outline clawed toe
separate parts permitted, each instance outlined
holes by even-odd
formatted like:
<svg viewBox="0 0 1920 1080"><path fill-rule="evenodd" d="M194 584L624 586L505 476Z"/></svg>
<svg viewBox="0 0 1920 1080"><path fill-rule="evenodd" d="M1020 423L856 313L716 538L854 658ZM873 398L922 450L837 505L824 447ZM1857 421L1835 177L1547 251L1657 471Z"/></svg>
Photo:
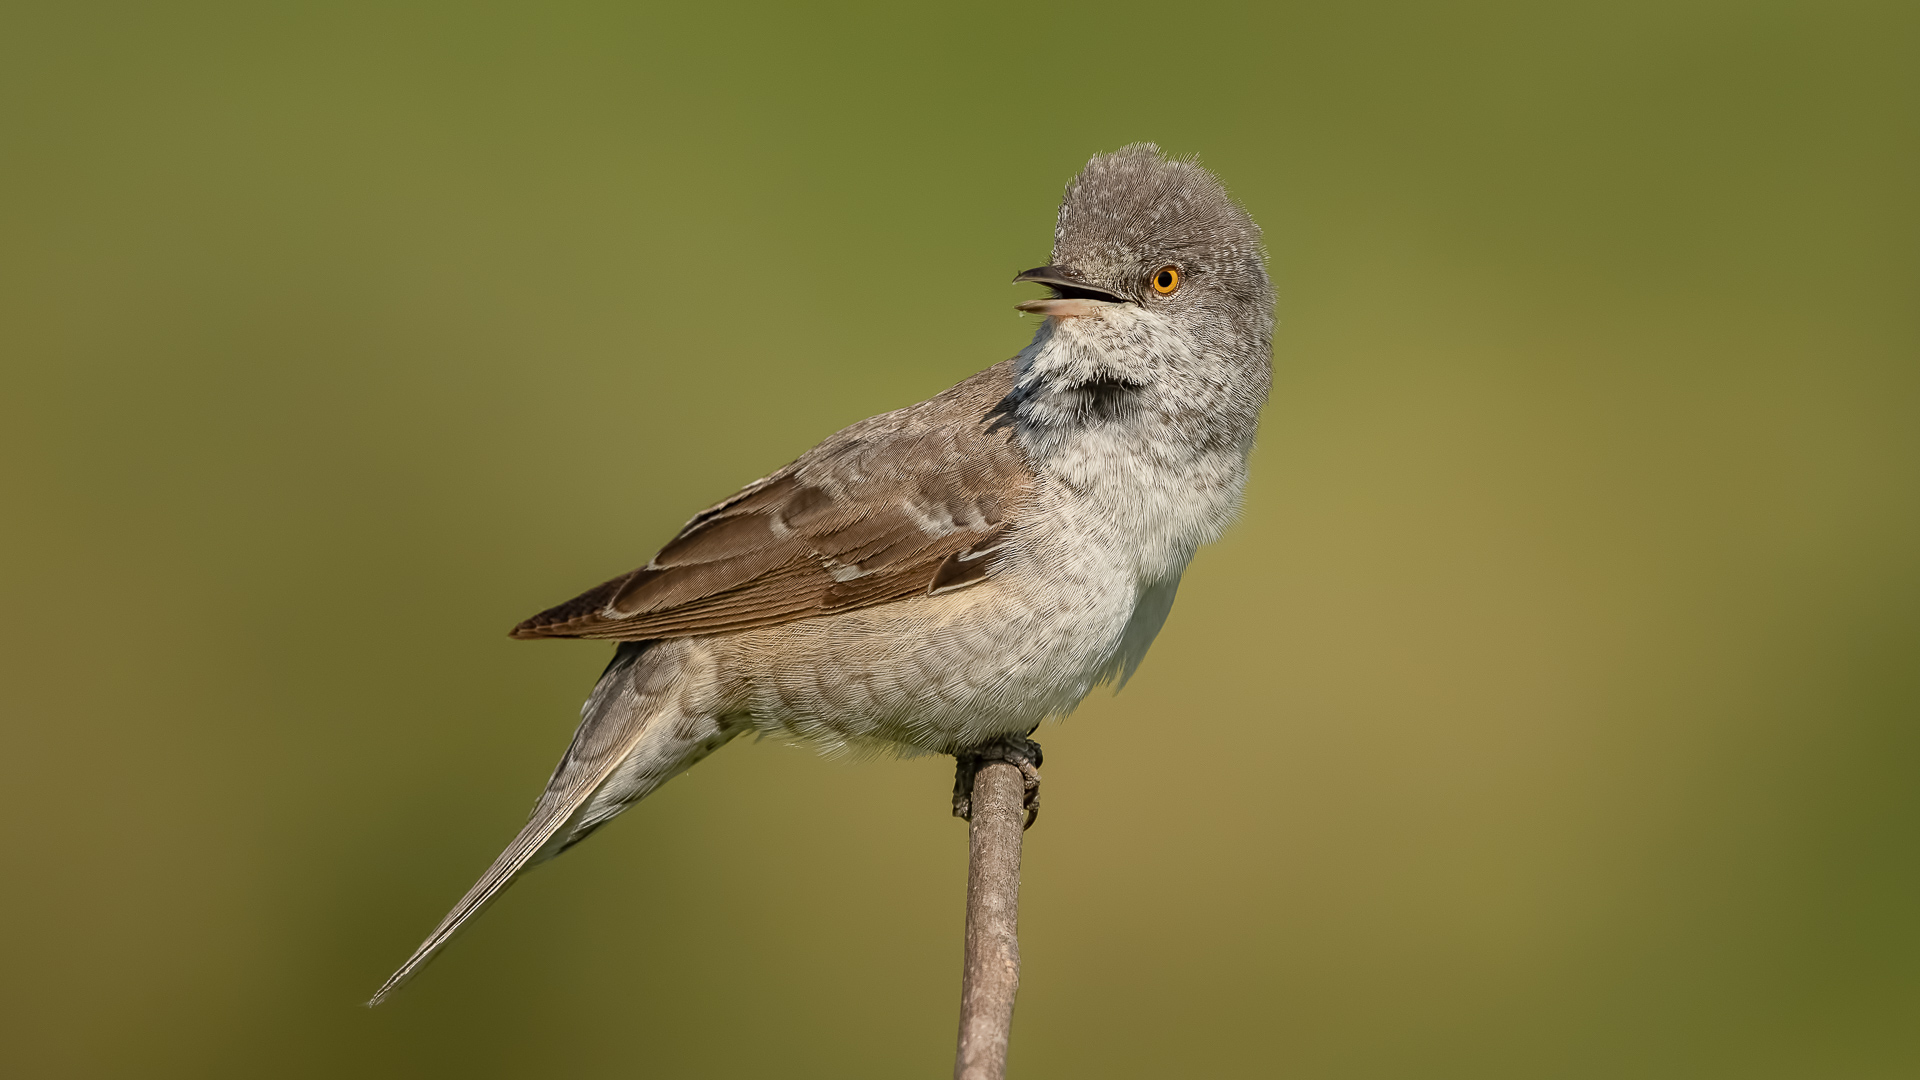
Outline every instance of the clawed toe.
<svg viewBox="0 0 1920 1080"><path fill-rule="evenodd" d="M1025 787L1024 805L1028 815L1022 829L1031 827L1037 819L1039 808L1039 791L1041 779L1038 767L1042 762L1042 750L1038 743L1026 737L1009 736L956 753L956 778L953 799L953 815L971 821L971 796L976 775L982 765L997 761L1013 765L1021 771Z"/></svg>

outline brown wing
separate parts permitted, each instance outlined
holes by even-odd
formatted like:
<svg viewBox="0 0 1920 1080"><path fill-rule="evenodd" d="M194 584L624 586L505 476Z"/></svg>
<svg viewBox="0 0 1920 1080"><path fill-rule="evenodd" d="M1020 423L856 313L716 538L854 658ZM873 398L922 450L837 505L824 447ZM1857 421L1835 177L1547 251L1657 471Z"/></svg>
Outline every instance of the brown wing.
<svg viewBox="0 0 1920 1080"><path fill-rule="evenodd" d="M864 421L838 433L791 465L697 516L645 566L526 620L511 632L515 638L572 637L637 640L685 636L759 627L963 587L986 578L1014 520L1033 489L1032 470L999 411L1014 379L1010 360L976 376L924 403Z"/></svg>

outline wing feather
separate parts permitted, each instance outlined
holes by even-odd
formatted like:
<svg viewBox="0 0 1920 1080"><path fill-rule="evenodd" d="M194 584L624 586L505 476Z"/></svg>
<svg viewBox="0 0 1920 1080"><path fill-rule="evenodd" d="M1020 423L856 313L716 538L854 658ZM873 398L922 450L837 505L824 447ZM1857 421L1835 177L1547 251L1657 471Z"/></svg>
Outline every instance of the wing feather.
<svg viewBox="0 0 1920 1080"><path fill-rule="evenodd" d="M761 627L963 587L988 578L1014 519L1033 492L1034 476L1008 425L998 420L1014 379L1009 360L924 403L862 422L835 435L792 464L698 515L646 565L520 623L512 636L649 640Z"/></svg>

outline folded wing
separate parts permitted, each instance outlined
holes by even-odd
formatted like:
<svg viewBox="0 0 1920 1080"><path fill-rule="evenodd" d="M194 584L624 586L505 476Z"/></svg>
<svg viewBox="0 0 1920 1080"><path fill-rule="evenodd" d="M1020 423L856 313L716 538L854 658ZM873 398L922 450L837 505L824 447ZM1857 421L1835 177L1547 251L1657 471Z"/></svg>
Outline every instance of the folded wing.
<svg viewBox="0 0 1920 1080"><path fill-rule="evenodd" d="M961 588L986 579L1033 490L1033 474L1002 410L1014 376L1010 362L998 365L926 402L856 424L831 437L802 458L695 517L650 563L525 621L511 632L517 638L560 637L644 640L748 629Z"/></svg>

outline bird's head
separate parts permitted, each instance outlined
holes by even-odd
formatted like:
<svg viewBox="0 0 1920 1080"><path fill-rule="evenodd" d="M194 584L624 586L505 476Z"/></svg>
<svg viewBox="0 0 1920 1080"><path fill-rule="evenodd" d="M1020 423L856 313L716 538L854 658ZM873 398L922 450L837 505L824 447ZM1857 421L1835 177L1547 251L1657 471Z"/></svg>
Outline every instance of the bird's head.
<svg viewBox="0 0 1920 1080"><path fill-rule="evenodd" d="M1017 305L1020 310L1060 319L1102 319L1145 311L1161 316L1177 331L1204 346L1236 352L1251 346L1265 350L1271 341L1274 293L1267 277L1259 228L1212 174L1192 161L1167 159L1153 143L1139 143L1093 158L1067 188L1058 214L1051 264L1017 274L1015 281L1048 285L1055 295Z"/></svg>

